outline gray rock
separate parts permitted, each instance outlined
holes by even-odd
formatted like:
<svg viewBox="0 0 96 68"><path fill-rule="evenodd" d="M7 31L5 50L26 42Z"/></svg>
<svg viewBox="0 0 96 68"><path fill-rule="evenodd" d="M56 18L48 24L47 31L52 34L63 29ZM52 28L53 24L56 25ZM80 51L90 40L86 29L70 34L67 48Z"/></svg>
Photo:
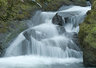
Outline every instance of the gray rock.
<svg viewBox="0 0 96 68"><path fill-rule="evenodd" d="M79 14L79 12L75 11L66 12L62 11L57 13L56 14L53 18L52 21L52 23L60 26L64 26L66 23L70 23L71 18L74 16Z"/></svg>
<svg viewBox="0 0 96 68"><path fill-rule="evenodd" d="M63 22L62 16L58 15L58 13L55 13L57 14L53 17L52 22L52 23L57 25L62 26L64 25L64 20Z"/></svg>

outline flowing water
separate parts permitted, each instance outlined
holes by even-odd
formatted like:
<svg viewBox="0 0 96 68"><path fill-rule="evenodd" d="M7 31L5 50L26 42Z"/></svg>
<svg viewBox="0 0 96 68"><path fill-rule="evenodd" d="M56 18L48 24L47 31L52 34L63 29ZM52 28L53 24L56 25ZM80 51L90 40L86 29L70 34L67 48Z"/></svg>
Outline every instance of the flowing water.
<svg viewBox="0 0 96 68"><path fill-rule="evenodd" d="M78 45L75 40L74 36L76 36L78 34L79 30L79 24L83 21L87 11L91 9L91 7L84 7L76 6L72 6L63 10L64 7L62 7L62 10L60 10L56 12L44 12L38 11L32 19L27 21L27 22L31 23L29 24L30 28L20 33L17 38L13 41L7 49L5 55L5 57L0 59L0 68L81 68L83 66L82 63L83 61L82 56L82 52L79 48ZM60 15L62 15L65 17L62 17L62 18L64 22L64 26L60 26L52 24L52 19L55 15L57 13L64 13ZM66 23L65 18L67 14L68 18L68 20Z"/></svg>

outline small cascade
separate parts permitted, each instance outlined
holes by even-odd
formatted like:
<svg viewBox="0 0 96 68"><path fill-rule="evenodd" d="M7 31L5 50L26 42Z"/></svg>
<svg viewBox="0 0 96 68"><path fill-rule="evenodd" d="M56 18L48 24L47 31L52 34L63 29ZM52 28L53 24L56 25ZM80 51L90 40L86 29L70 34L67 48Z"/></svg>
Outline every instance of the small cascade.
<svg viewBox="0 0 96 68"><path fill-rule="evenodd" d="M64 10L63 10L56 12L37 12L35 16L31 19L31 22L33 26L26 30L19 34L17 38L11 43L9 47L6 51L5 55L6 57L9 56L13 56L30 55L34 55L50 57L65 58L82 58L82 53L79 48L77 44L73 41L73 35L70 34L77 32L75 33L78 33L79 29L79 24L83 21L87 11L91 8L87 7L84 7L74 6L68 9ZM63 29L65 29L65 31L61 29L58 29L61 27L57 25L55 25L52 23L52 19L55 15L57 13L61 13L62 19L63 17L64 24ZM62 34L58 33L61 32L62 32ZM63 11L63 15L62 13ZM80 9L77 9L78 8ZM72 37L69 37L70 36Z"/></svg>
<svg viewBox="0 0 96 68"><path fill-rule="evenodd" d="M50 66L56 64L54 65L60 64L61 66L64 65L63 67L67 68L75 68L77 64L78 67L78 65L77 63L83 62L82 57L82 51L80 49L77 41L78 37L77 37L79 30L79 24L82 23L86 15L86 12L92 8L90 6L86 7L74 6L67 6L63 9L64 5L59 11L55 12L47 12L37 11L37 13L29 20L27 20L29 27L27 30L25 30L18 35L6 50L4 57L0 59L0 66L3 68L41 68L52 68L54 67L49 67L45 66L48 65ZM56 18L55 22L52 21L54 17ZM60 15L56 17L55 17L58 13ZM60 25L57 25L58 21ZM61 23L62 21L62 25ZM61 68L60 66L59 68Z"/></svg>

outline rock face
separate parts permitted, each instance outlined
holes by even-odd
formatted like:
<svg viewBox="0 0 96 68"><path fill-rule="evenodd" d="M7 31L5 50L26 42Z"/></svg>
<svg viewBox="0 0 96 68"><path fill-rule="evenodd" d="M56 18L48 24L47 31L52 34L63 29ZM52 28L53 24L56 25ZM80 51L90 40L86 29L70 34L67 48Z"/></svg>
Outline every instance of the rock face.
<svg viewBox="0 0 96 68"><path fill-rule="evenodd" d="M90 10L87 14L87 16L85 20L80 26L79 39L81 46L81 47L83 50L83 54L84 62L85 66L96 66L96 0L92 0L92 10Z"/></svg>

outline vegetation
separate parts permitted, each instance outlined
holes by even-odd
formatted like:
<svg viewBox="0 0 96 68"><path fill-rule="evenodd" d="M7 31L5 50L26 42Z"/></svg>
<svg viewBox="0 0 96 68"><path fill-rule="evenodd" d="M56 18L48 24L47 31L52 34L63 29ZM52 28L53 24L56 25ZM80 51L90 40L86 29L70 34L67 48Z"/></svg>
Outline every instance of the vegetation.
<svg viewBox="0 0 96 68"><path fill-rule="evenodd" d="M43 10L50 11L55 11L61 7L63 5L77 5L86 6L86 0L35 0L42 5L43 9Z"/></svg>
<svg viewBox="0 0 96 68"><path fill-rule="evenodd" d="M24 0L24 2L20 0L0 0L0 53L6 46L7 48L6 43L8 45L9 40L10 41L18 35L18 33L19 33L25 29L27 28L27 26L25 22L23 20L23 22L20 20L26 19L30 17L31 17L32 13L31 15L31 12L35 12L33 11L39 8L39 7L36 3L30 0Z"/></svg>
<svg viewBox="0 0 96 68"><path fill-rule="evenodd" d="M84 24L83 22L80 26L79 38L81 46L82 50L83 48L84 56L84 64L87 66L96 66L96 0L93 0L95 1L91 3L93 3L92 7L92 11L91 9L87 14L88 14L84 22Z"/></svg>

